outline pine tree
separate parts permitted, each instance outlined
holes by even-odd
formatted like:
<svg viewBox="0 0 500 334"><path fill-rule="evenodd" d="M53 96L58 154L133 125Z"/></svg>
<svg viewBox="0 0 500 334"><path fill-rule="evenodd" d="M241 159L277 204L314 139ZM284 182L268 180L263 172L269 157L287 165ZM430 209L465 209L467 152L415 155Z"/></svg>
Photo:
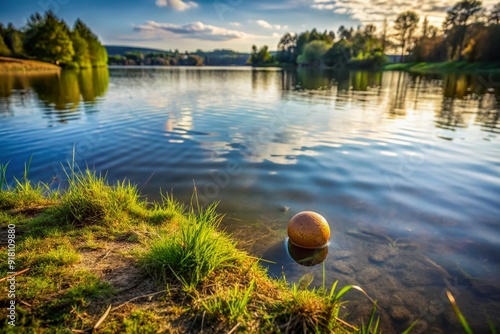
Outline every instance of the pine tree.
<svg viewBox="0 0 500 334"><path fill-rule="evenodd" d="M36 15L31 17L25 34L26 36L24 47L28 55L41 60L58 64L65 64L73 61L74 52L73 45L68 33L69 29L65 23L57 18L53 12L48 11L43 18Z"/></svg>
<svg viewBox="0 0 500 334"><path fill-rule="evenodd" d="M98 38L85 23L83 23L79 18L75 23L74 32L78 32L81 37L87 42L88 46L88 52L92 65L96 67L102 66L106 66L108 59L107 50L103 47Z"/></svg>
<svg viewBox="0 0 500 334"><path fill-rule="evenodd" d="M3 38L1 34L0 35L0 56L9 56L11 52L5 43Z"/></svg>
<svg viewBox="0 0 500 334"><path fill-rule="evenodd" d="M16 29L12 23L10 23L5 31L4 38L6 44L14 55L19 55L23 54L24 50L23 49L23 44L21 34L22 36L21 32Z"/></svg>
<svg viewBox="0 0 500 334"><path fill-rule="evenodd" d="M92 66L91 59L90 59L88 43L85 39L81 37L78 31L74 31L71 35L71 39L73 44L73 46L75 53L73 61L77 63L80 68L87 68Z"/></svg>

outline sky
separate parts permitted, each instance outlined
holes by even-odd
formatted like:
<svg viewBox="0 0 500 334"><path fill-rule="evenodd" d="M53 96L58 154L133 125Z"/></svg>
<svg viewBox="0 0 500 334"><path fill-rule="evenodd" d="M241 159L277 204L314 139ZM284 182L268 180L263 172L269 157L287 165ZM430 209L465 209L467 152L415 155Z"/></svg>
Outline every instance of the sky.
<svg viewBox="0 0 500 334"><path fill-rule="evenodd" d="M421 22L426 15L431 23L440 28L448 9L455 4L456 0L426 0L420 1L398 0L207 0L35 0L0 0L0 22L5 23L11 22L17 27L22 27L31 14L51 9L71 26L77 18L82 19L100 38L105 45L121 45L185 51L224 49L249 52L253 44L259 46L268 45L271 50L275 50L281 36L287 32L300 32L314 28L320 31L329 30L337 31L338 27L342 25L355 28L359 25L374 24L381 29L384 18L392 25L397 15L406 10L415 10L421 17ZM483 4L487 9L499 0L484 0Z"/></svg>

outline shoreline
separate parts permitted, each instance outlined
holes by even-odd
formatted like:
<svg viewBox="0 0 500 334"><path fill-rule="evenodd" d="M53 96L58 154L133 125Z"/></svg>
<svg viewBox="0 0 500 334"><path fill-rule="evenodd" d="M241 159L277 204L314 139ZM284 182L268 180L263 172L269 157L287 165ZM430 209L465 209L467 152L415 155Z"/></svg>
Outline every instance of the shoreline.
<svg viewBox="0 0 500 334"><path fill-rule="evenodd" d="M5 73L28 73L45 72L43 73L52 72L60 72L62 68L54 64L33 60L29 60L7 57L0 57L0 74Z"/></svg>
<svg viewBox="0 0 500 334"><path fill-rule="evenodd" d="M299 332L308 331L354 333L364 327L378 333L376 307L366 298L367 307L373 308L370 319L358 319L354 325L342 319L341 305L345 302L342 298L354 286L310 288L306 278L290 285L284 277L278 280L269 277L257 259L237 247L237 243L218 227L222 218L216 211L216 204L203 209L196 204L187 208L165 193L162 203L149 203L142 199L136 187L124 181L110 184L102 177L88 170L77 173L70 169L67 173L69 186L64 192L48 191L46 185L30 183L26 178L9 187L5 179L6 166L0 166L0 231L14 236L13 252L15 268L2 261L0 265L0 278L12 280L9 276L15 271L15 295L10 300L14 310L1 307L2 327L22 331L67 330L87 331L99 327L99 332L121 332L135 329L144 332L228 332L232 331L257 332ZM0 248L6 254L7 243L2 243Z"/></svg>
<svg viewBox="0 0 500 334"><path fill-rule="evenodd" d="M424 62L400 63L387 64L383 67L382 71L402 71L423 74L435 74L458 73L500 73L500 63L471 63L462 61L460 62L440 62L428 63Z"/></svg>

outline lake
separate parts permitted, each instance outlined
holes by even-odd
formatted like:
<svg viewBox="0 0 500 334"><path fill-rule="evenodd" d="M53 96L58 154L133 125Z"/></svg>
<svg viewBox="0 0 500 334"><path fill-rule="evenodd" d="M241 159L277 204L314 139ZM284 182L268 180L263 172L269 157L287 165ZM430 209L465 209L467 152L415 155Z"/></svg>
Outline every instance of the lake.
<svg viewBox="0 0 500 334"><path fill-rule="evenodd" d="M118 68L40 75L0 75L0 163L9 163L9 176L22 177L25 162L32 158L29 178L49 183L53 189L65 186L61 165L74 158L80 167L88 166L107 175L110 180L130 179L150 200L160 200L160 190L173 193L177 199L189 204L195 188L201 204L220 201L219 211L225 214L223 225L250 253L275 263L263 262L271 275L297 282L303 277L314 278L311 286L321 286L323 269L328 286L338 279L340 285L359 284L378 304L384 333L395 333L407 328L413 320L421 319L414 332L447 333L461 331L445 292L451 290L460 308L477 332L487 331L489 317L500 329L500 78L489 74L477 75L454 74L423 76L397 72L380 72L260 69L244 67L204 67ZM294 214L307 210L318 212L329 221L332 237L329 246L311 262L309 257L296 263L297 253L285 248L287 222ZM370 301L356 290L347 293L344 317L350 321L367 317L372 307Z"/></svg>

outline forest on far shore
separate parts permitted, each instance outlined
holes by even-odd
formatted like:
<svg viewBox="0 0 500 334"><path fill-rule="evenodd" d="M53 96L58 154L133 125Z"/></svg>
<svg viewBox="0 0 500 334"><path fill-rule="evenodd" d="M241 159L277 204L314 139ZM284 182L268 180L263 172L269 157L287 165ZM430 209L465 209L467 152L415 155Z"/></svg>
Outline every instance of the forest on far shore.
<svg viewBox="0 0 500 334"><path fill-rule="evenodd" d="M381 67L387 60L386 55L388 51L400 53L398 62L438 62L459 61L493 63L500 62L500 2L487 11L479 0L462 0L449 9L441 27L432 26L426 17L422 19L415 11L406 11L399 14L393 24L385 20L380 32L375 25L358 26L357 29L340 26L336 33L332 31L319 32L315 29L297 34L288 32L281 38L277 46L278 52L274 56L269 52L268 45L258 48L254 45L249 63L255 66L270 64L283 64L303 66L354 67Z"/></svg>
<svg viewBox="0 0 500 334"><path fill-rule="evenodd" d="M399 14L394 22L390 23L385 20L380 30L373 23L355 28L340 26L336 32L326 30L321 32L316 29L299 33L287 33L280 38L276 52L271 52L266 44L259 48L253 44L250 53L243 53L230 50L217 50L206 52L199 50L195 52L164 51L144 52L135 51L110 55L97 36L85 23L78 18L71 29L64 20L61 20L51 10L42 15L38 13L31 15L23 27L17 28L10 22L6 27L0 22L0 56L37 60L48 62L69 68L85 68L112 65L152 65L169 66L182 65L186 66L219 65L284 66L325 67L381 68L388 60L387 53L399 53L398 61L402 63L449 62L457 61L495 66L500 63L500 2L487 10L479 0L461 0L446 12L446 18L440 27L433 26L426 17L422 19L415 11L406 11Z"/></svg>
<svg viewBox="0 0 500 334"><path fill-rule="evenodd" d="M30 59L43 61L59 65L64 67L77 68L84 68L106 66L108 59L107 51L100 41L95 33L84 23L78 18L71 30L66 22L58 18L52 11L48 11L43 15L36 13L30 16L25 26L18 30L11 22L6 27L0 22L0 56L7 56L17 58Z"/></svg>

